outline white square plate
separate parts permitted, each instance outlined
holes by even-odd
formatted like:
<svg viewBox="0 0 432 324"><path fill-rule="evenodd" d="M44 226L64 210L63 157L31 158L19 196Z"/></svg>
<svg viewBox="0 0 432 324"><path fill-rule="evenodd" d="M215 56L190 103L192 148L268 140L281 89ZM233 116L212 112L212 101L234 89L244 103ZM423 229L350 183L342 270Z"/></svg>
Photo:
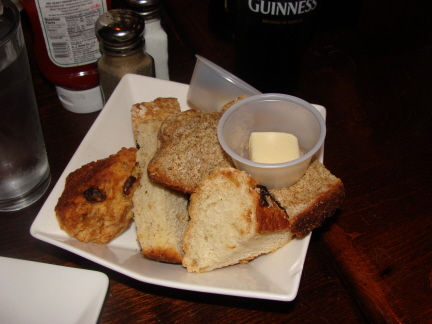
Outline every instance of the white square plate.
<svg viewBox="0 0 432 324"><path fill-rule="evenodd" d="M86 163L107 157L124 147L135 147L130 114L131 105L145 101L152 101L158 97L177 97L183 111L191 108L187 101L188 85L130 74L123 77L121 81L80 145L35 220L30 231L34 237L67 250L137 280L157 285L194 291L236 296L285 301L291 301L296 297L304 262L310 239L310 235L301 240L295 239L274 253L261 256L248 263L228 267L201 274L189 273L180 265L160 263L144 259L136 239L136 229L134 224L125 232L107 245L99 245L91 243L83 243L69 237L59 226L55 215L54 208L63 190L66 176ZM326 110L321 106L315 106L325 118ZM322 162L323 154L322 150L318 156Z"/></svg>
<svg viewBox="0 0 432 324"><path fill-rule="evenodd" d="M53 323L73 324L84 323L96 323L108 289L108 277L100 272L66 267L16 259L0 257L0 323L12 323L16 324L27 323L40 324Z"/></svg>

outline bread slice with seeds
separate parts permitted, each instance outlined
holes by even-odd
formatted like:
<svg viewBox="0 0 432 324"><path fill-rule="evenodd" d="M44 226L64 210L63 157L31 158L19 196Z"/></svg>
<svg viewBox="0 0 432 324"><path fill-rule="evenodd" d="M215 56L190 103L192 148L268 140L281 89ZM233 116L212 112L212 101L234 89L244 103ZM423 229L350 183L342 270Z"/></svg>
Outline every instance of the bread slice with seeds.
<svg viewBox="0 0 432 324"><path fill-rule="evenodd" d="M169 116L163 123L158 136L160 144L156 153L148 165L148 173L150 178L171 188L187 193L192 193L200 184L202 179L210 175L213 170L223 167L233 167L234 165L232 160L221 147L217 138L217 125L222 113L216 112L210 113L191 109L178 114Z"/></svg>

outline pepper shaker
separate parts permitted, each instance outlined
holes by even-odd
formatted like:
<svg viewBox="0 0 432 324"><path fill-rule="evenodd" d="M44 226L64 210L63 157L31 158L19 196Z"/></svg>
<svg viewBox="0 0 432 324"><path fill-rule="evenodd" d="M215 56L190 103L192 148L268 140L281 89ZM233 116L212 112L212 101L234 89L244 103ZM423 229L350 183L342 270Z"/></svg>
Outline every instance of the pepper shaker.
<svg viewBox="0 0 432 324"><path fill-rule="evenodd" d="M125 7L134 11L141 15L145 21L146 26L144 31L145 45L145 50L154 58L155 64L155 70L156 78L167 80L169 80L168 55L168 36L161 23L161 19L164 14L163 0L123 0Z"/></svg>
<svg viewBox="0 0 432 324"><path fill-rule="evenodd" d="M117 85L126 73L130 73L153 77L155 76L154 60L144 49L145 40L143 36L145 25L145 21L140 15L133 11L128 9L115 9L102 14L97 21L95 26L96 34L100 42L100 48L102 55L97 64L102 94L105 104Z"/></svg>

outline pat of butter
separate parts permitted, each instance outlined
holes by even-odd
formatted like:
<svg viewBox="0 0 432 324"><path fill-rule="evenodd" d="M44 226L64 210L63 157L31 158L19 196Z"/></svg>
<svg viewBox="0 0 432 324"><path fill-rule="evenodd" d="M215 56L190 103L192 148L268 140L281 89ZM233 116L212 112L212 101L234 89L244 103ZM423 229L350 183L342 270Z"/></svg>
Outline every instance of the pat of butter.
<svg viewBox="0 0 432 324"><path fill-rule="evenodd" d="M300 157L300 152L297 137L289 133L277 132L253 132L250 137L249 146L249 150L250 160L261 163L281 163L290 161Z"/></svg>

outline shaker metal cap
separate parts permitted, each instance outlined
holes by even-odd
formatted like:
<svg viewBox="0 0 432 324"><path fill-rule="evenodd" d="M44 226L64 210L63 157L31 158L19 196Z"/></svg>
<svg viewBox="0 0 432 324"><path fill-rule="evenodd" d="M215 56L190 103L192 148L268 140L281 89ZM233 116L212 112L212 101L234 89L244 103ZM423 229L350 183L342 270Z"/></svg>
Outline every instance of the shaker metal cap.
<svg viewBox="0 0 432 324"><path fill-rule="evenodd" d="M164 12L163 0L123 0L126 7L139 13L146 20L150 20L155 19L161 17Z"/></svg>
<svg viewBox="0 0 432 324"><path fill-rule="evenodd" d="M106 12L101 15L96 22L95 27L96 34L100 41L100 46L101 50L116 54L127 54L141 47L144 43L143 34L145 26L145 21L139 14L132 10L126 9L113 9Z"/></svg>

